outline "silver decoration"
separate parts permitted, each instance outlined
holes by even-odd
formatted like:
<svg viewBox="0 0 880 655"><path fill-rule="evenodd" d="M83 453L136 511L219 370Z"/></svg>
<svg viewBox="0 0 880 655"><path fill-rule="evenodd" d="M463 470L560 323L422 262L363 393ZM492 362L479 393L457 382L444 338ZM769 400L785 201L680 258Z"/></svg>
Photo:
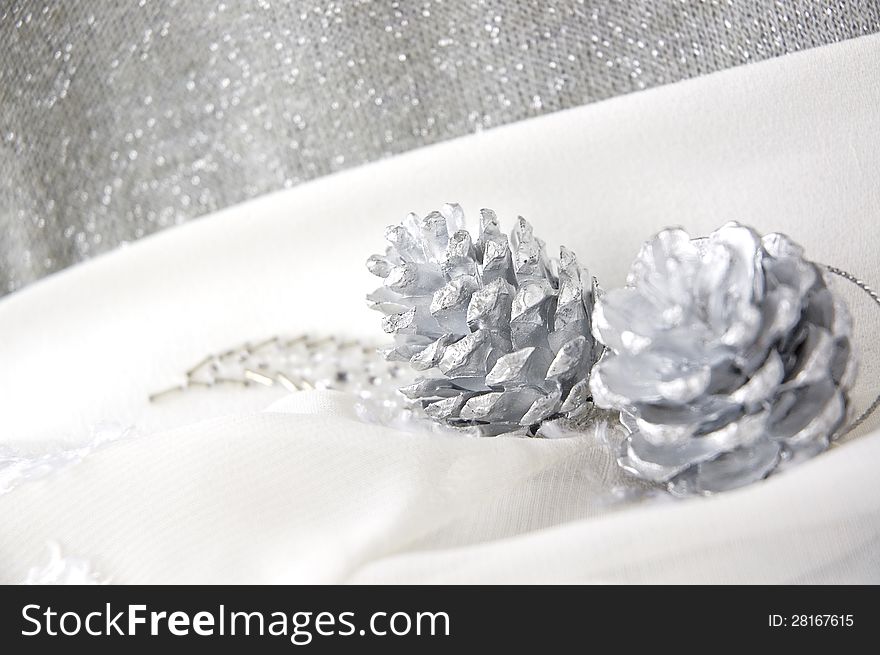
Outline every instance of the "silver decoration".
<svg viewBox="0 0 880 655"><path fill-rule="evenodd" d="M874 0L750 0L746 2L626 2L599 0L369 2L132 0L127 2L7 0L0 9L0 294L15 290L47 274L162 229L258 195L424 145L535 116L879 31L880 5Z"/></svg>
<svg viewBox="0 0 880 655"><path fill-rule="evenodd" d="M247 393L285 394L316 390L340 391L353 396L355 413L362 421L414 432L428 428L433 432L444 432L444 425L428 425L422 420L414 421L415 413L398 391L399 386L413 383L414 372L407 366L387 361L379 353L377 344L335 337L302 334L297 336L276 336L259 341L244 343L217 353L209 354L182 374L182 382L149 395L150 403L172 402L194 392L231 389ZM0 494L3 494L3 454L0 450ZM456 433L477 432L462 428L455 428ZM11 458L10 463L17 464L17 458ZM416 418L423 419L423 414L419 413Z"/></svg>
<svg viewBox="0 0 880 655"><path fill-rule="evenodd" d="M844 423L855 369L849 314L842 300L828 286L822 267L805 259L802 248L780 233L761 237L749 228L731 222L705 238L692 239L681 229L666 229L644 245L633 264L625 288L611 291L597 301L593 317L593 334L609 348L593 370L590 385L596 405L621 411L621 421L630 432L619 464L642 479L665 484L674 494L710 494L750 484L787 464L822 452Z"/></svg>
<svg viewBox="0 0 880 655"><path fill-rule="evenodd" d="M247 342L218 353L209 354L185 372L181 383L154 393L148 398L152 402L158 402L188 390L213 388L227 386L242 388L275 388L288 392L321 389L345 391L364 399L390 396L389 391L410 380L412 376L406 368L377 356L375 345L328 336L302 335L290 337L275 336L256 342Z"/></svg>
<svg viewBox="0 0 880 655"><path fill-rule="evenodd" d="M389 361L407 362L424 376L400 390L408 399L423 407L428 416L447 425L478 427L485 434L493 435L533 427L547 419L563 415L573 418L590 409L585 391L590 369L598 356L597 346L590 332L589 321L596 285L572 252L563 247L558 261L547 258L544 242L534 236L530 223L520 217L508 240L492 210L482 209L477 240L464 228L465 220L461 206L448 204L422 218L412 213L399 225L389 227L385 233L389 245L384 255L372 255L367 262L368 270L384 280L384 285L368 296L373 308L383 313L382 328L394 337L394 344L384 352Z"/></svg>

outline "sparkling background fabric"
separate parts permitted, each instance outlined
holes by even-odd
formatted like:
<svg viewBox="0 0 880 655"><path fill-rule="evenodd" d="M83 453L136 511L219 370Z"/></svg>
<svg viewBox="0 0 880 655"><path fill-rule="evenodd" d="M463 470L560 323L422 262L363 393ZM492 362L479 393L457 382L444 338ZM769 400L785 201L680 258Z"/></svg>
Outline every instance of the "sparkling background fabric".
<svg viewBox="0 0 880 655"><path fill-rule="evenodd" d="M529 1L420 2L182 1L169 0L116 3L80 0L55 3L28 1L3 3L0 20L0 295L52 272L155 231L260 194L412 148L537 115L869 33L880 31L880 0L839 0L830 2L750 0L706 2Z"/></svg>

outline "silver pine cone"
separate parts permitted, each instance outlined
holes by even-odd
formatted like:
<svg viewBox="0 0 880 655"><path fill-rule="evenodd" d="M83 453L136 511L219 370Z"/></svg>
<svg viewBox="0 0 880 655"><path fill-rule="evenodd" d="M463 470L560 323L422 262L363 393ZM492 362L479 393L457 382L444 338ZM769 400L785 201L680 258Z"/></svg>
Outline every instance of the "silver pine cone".
<svg viewBox="0 0 880 655"><path fill-rule="evenodd" d="M410 400L421 405L431 418L455 426L478 426L482 434L495 435L534 426L551 417L577 417L588 408L589 371L597 358L597 345L589 330L595 283L572 252L562 247L559 261L547 258L544 242L534 237L531 225L521 217L509 238L501 232L494 211L481 210L479 237L475 241L465 227L464 215L460 206L449 204L421 219L412 213L400 225L388 227L385 235L389 245L385 255L374 255L366 262L370 272L384 279L384 285L367 297L373 307L383 313L384 332L394 335L394 345L384 353L389 360L406 361L423 376L400 391Z"/></svg>
<svg viewBox="0 0 880 655"><path fill-rule="evenodd" d="M730 222L706 238L692 239L681 229L666 229L644 245L631 267L626 287L606 293L597 303L593 316L593 333L608 349L591 374L591 389L596 406L618 410L629 433L619 464L641 478L666 484L674 494L707 494L742 486L771 474L781 463L812 456L826 448L832 435L840 428L847 411L847 394L855 375L849 315L841 299L832 293L820 266L805 259L802 248L780 233L761 236L749 228Z"/></svg>

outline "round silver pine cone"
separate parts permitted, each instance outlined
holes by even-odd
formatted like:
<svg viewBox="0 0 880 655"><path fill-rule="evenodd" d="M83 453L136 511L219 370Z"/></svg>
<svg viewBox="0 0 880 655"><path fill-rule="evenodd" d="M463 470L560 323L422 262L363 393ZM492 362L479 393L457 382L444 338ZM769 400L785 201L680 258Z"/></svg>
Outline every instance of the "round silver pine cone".
<svg viewBox="0 0 880 655"><path fill-rule="evenodd" d="M591 389L596 406L618 410L629 433L619 464L642 479L666 484L674 494L709 494L745 485L771 474L781 463L809 457L823 451L846 418L847 392L856 377L849 314L842 300L830 290L822 268L804 258L802 248L780 233L761 237L749 227L730 222L705 238L691 239L683 229L665 229L644 245L635 260L624 288L608 292L597 301L593 316L593 333L608 349L591 373Z"/></svg>
<svg viewBox="0 0 880 655"><path fill-rule="evenodd" d="M406 361L423 376L400 391L410 400L421 405L431 418L455 426L478 426L482 434L495 435L535 426L550 417L577 417L588 409L589 372L600 350L590 332L590 319L595 293L594 281L569 250L562 248L559 261L547 258L544 242L534 237L531 225L520 217L509 239L500 230L494 211L481 210L479 235L475 241L465 227L464 215L459 205L449 204L421 219L412 213L400 224L386 229L388 245L385 255L373 255L367 262L368 269L385 283L367 298L385 316L382 322L385 332L394 335L394 345L384 353L389 360Z"/></svg>

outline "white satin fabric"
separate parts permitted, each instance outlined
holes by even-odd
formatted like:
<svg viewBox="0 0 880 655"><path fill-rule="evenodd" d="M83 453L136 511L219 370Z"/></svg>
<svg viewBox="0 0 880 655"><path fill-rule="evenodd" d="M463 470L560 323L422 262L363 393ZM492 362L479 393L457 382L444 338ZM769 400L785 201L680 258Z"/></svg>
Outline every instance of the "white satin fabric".
<svg viewBox="0 0 880 655"><path fill-rule="evenodd" d="M521 212L551 245L568 244L608 288L620 284L638 244L663 225L681 224L697 235L732 219L794 236L813 258L877 280L880 239L880 36L870 36L568 111L434 146L253 201L169 231L42 281L0 302L0 443L24 454L78 448L100 424L130 425L139 436L104 445L60 470L19 482L0 496L0 582L18 582L46 560L50 541L115 582L880 582L880 437L876 417L827 454L755 486L708 499L633 501L612 492L623 482L607 450L587 436L570 440L476 439L402 432L358 422L347 398L328 393L296 395L262 412L277 396L248 390L194 392L151 405L148 394L179 381L179 373L206 355L250 339L302 331L349 336L377 336L379 319L365 308L362 295L374 284L362 266L367 255L381 247L382 228L412 209L423 214L443 201L460 201L470 214L487 205L508 222ZM849 292L864 364L854 403L862 409L876 393L880 356L875 306Z"/></svg>

